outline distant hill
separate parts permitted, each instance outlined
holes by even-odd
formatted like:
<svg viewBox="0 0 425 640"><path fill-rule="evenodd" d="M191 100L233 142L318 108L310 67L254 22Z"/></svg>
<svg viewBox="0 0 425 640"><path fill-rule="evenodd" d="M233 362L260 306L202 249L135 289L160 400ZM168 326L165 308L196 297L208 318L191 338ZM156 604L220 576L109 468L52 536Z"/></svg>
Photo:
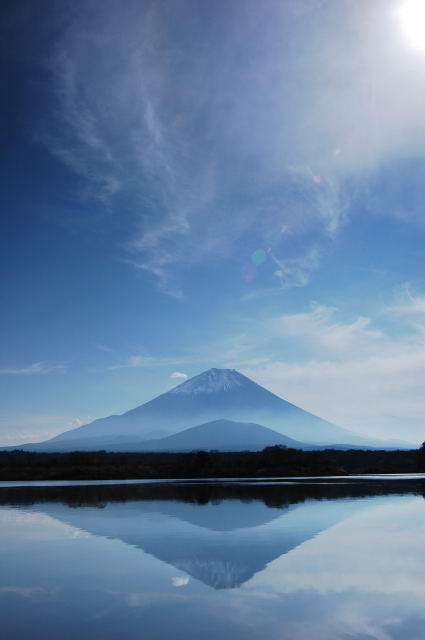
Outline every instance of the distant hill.
<svg viewBox="0 0 425 640"><path fill-rule="evenodd" d="M258 451L267 446L272 446L277 444L294 448L302 448L306 445L266 427L252 423L243 423L224 419L213 421L184 430L178 433L161 439L146 441L135 445L139 451L187 451L199 449L225 451Z"/></svg>
<svg viewBox="0 0 425 640"><path fill-rule="evenodd" d="M252 423L243 423L222 419L189 428L178 433L161 439L137 440L122 437L112 438L87 438L84 442L84 451L95 451L101 449L109 451L137 452L179 452L199 450L234 451L258 451L268 446L281 445L289 448L304 449L315 449L321 447L304 443L295 440L266 427ZM59 451L63 452L75 450L75 440L65 440L60 443L53 441L20 447L24 449L36 451Z"/></svg>
<svg viewBox="0 0 425 640"><path fill-rule="evenodd" d="M43 451L86 450L102 449L115 450L132 450L148 440L156 440L155 446L163 446L163 438L180 434L178 439L167 441L166 446L191 447L196 440L195 448L221 449L221 442L233 447L241 441L241 449L252 447L263 438L267 440L265 432L273 430L285 438L305 443L303 448L313 445L331 445L394 448L394 443L366 438L328 422L282 399L235 370L213 368L190 379L148 402L121 415L114 415L96 420L89 424L73 429L45 442L19 446L23 449ZM253 426L267 430L254 436ZM191 426L201 430L187 434ZM230 433L224 435L231 422L232 426ZM234 426L243 423L243 428ZM406 442L406 449L412 446ZM184 429L187 433L178 434Z"/></svg>

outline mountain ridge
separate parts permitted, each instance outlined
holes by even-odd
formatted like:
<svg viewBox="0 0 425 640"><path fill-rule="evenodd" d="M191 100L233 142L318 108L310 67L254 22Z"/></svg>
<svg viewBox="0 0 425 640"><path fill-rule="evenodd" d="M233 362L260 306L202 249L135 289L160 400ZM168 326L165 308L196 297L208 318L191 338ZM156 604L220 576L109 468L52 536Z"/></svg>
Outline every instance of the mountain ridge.
<svg viewBox="0 0 425 640"><path fill-rule="evenodd" d="M101 436L132 435L142 439L156 439L168 436L187 428L218 419L227 419L239 422L252 422L266 426L296 440L318 444L354 442L366 443L367 439L361 437L299 408L262 387L244 375L234 370L213 368L208 370L181 383L174 388L121 415L102 418L57 436L51 440L56 441ZM207 389L213 377L215 381L215 390Z"/></svg>
<svg viewBox="0 0 425 640"><path fill-rule="evenodd" d="M37 450L68 450L85 450L87 446L93 451L93 447L106 448L101 444L120 447L155 440L161 440L195 427L200 427L212 422L226 420L232 423L254 424L264 429L271 430L284 437L305 445L334 445L374 447L385 447L385 442L365 437L337 426L296 406L274 394L234 369L220 369L212 368L181 383L172 389L123 414L105 417L63 433L47 441L23 446L27 448L37 446ZM203 446L200 442L191 448L217 448ZM240 432L237 441L242 441Z"/></svg>

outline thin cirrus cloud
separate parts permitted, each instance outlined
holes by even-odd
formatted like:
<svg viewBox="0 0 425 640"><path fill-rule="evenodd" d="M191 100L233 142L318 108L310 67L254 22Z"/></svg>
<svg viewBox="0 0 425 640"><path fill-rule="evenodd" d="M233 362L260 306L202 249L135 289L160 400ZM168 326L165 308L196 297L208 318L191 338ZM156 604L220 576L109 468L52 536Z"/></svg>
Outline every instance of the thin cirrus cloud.
<svg viewBox="0 0 425 640"><path fill-rule="evenodd" d="M399 287L398 298L395 305L389 307L387 312L403 317L417 320L422 318L425 322L425 295L416 292L409 283L407 283Z"/></svg>
<svg viewBox="0 0 425 640"><path fill-rule="evenodd" d="M66 365L60 364L50 364L47 362L37 362L18 368L0 368L0 375L27 375L44 374L54 372L61 372L63 373L67 371Z"/></svg>
<svg viewBox="0 0 425 640"><path fill-rule="evenodd" d="M286 399L333 422L370 436L403 438L412 442L423 441L423 424L425 413L425 405L419 391L418 380L423 380L425 373L425 359L422 353L418 353L416 348L412 347L406 352L401 346L394 352L348 360L344 362L325 359L308 360L303 362L289 362L276 360L251 370L244 368L244 373Z"/></svg>
<svg viewBox="0 0 425 640"><path fill-rule="evenodd" d="M382 331L371 327L372 322L370 318L360 316L351 322L346 323L335 320L339 310L323 305L314 304L309 312L280 316L267 321L269 331L280 336L291 337L296 337L314 346L335 354L340 353L345 355L347 351L357 350L363 346L369 349L376 344L380 349L384 335Z"/></svg>
<svg viewBox="0 0 425 640"><path fill-rule="evenodd" d="M108 366L106 370L112 370L132 368L141 368L145 366L149 366L150 362L149 358L145 358L144 356L136 355L131 355L121 362Z"/></svg>
<svg viewBox="0 0 425 640"><path fill-rule="evenodd" d="M425 403L422 390L425 373L424 331L425 321L425 310L421 308L422 295L409 293L409 297L400 298L397 306L388 306L373 319L360 316L347 321L340 320L338 309L316 304L307 312L277 316L266 321L267 331L255 329L256 335L266 334L268 350L271 354L266 361L250 364L248 360L256 355L255 341L244 335L244 348L238 354L243 372L285 399L342 426L376 437L398 437L413 442L422 442L425 416ZM397 333L393 332L390 319L406 319L402 327L397 322Z"/></svg>
<svg viewBox="0 0 425 640"><path fill-rule="evenodd" d="M113 350L108 348L108 351L101 349L112 354L119 361L106 367L104 370L109 371L124 369L135 369L155 367L178 366L179 364L193 362L198 362L199 358L189 356L185 358L175 357L158 357L147 355L134 354L126 357L120 358ZM178 371L174 371L170 377L175 378L187 378L187 375Z"/></svg>
<svg viewBox="0 0 425 640"><path fill-rule="evenodd" d="M385 1L352 3L316 0L308 3L245 2L211 7L182 0L141 4L130 0L123 9L109 0L101 13L90 2L72 13L49 60L55 106L37 136L67 166L85 180L89 193L114 209L114 199L124 194L136 212L127 241L130 263L155 276L165 291L176 292L171 272L186 264L244 254L247 241L272 250L278 266L270 275L277 289L305 285L320 262L319 255L353 214L347 181L372 174L394 158L405 158L420 153L425 143L422 123L425 89L416 79L421 60L407 47L395 15L395 3ZM404 216L396 204L385 213ZM291 230L291 241L282 232L283 227ZM318 258L304 263L312 251Z"/></svg>

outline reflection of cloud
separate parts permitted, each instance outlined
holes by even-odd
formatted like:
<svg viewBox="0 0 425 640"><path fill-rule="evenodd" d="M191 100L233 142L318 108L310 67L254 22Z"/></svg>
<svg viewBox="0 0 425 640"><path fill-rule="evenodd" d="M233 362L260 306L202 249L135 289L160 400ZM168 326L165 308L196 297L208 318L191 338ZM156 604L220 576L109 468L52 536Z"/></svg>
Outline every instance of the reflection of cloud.
<svg viewBox="0 0 425 640"><path fill-rule="evenodd" d="M173 586L178 587L180 587L188 584L189 582L189 577L187 576L183 576L179 577L172 577L172 582Z"/></svg>
<svg viewBox="0 0 425 640"><path fill-rule="evenodd" d="M425 538L425 515L422 498L410 497L393 497L384 501L374 500L366 511L359 513L323 532L269 565L264 572L253 577L250 583L254 586L272 586L275 591L288 593L300 590L312 589L321 594L351 592L385 594L401 594L421 599L425 596L423 542Z"/></svg>
<svg viewBox="0 0 425 640"><path fill-rule="evenodd" d="M129 607L141 607L149 605L155 602L155 597L151 594L146 593L142 593L132 592L134 593L129 593L125 595L126 602Z"/></svg>
<svg viewBox="0 0 425 640"><path fill-rule="evenodd" d="M45 541L68 540L74 538L78 530L78 536L85 537L90 537L90 534L62 522L46 514L38 512L33 512L8 508L4 508L0 510L0 528L2 532L2 543L11 546L17 544L19 545L26 541L33 543L35 541Z"/></svg>
<svg viewBox="0 0 425 640"><path fill-rule="evenodd" d="M263 637L282 640L326 640L339 638L368 638L376 640L418 639L423 637L424 559L422 545L425 522L422 498L392 496L352 501L308 501L298 515L292 510L298 532L305 528L305 515L316 508L313 520L318 526L324 514L331 515L334 510L342 509L349 519L311 538L282 557L271 562L239 589L215 591L193 580L190 590L175 589L172 584L175 569L130 545L124 545L113 535L115 526L124 522L120 508L117 520L108 518L108 539L101 544L97 537L90 547L90 565L83 588L79 579L81 568L62 555L58 557L55 545L44 548L46 562L57 562L57 570L47 576L53 587L55 611L69 610L70 600L85 623L104 617L106 625L119 627L122 637L133 637L135 628L140 629L141 613L150 637L172 636L178 624L185 637L202 636L208 623L209 636L219 638L240 638ZM17 580L3 589L27 597L37 594L31 585L21 586ZM2 611L2 627L16 628L15 611L11 607ZM288 534L283 521L270 524L279 539ZM70 509L85 519L97 518L92 509ZM33 561L33 545L23 548L22 563ZM64 517L63 504L48 507L60 517ZM266 541L259 531L254 538L266 549ZM22 529L31 531L30 522L22 521ZM109 580L99 580L107 566ZM168 526L170 545L174 543L173 531ZM28 621L39 614L28 610ZM238 538L244 545L244 534L239 530ZM357 507L365 510L351 517ZM81 550L85 558L88 550L85 545ZM205 543L211 548L211 540L205 537ZM125 530L136 531L126 523ZM7 527L0 526L2 536Z"/></svg>
<svg viewBox="0 0 425 640"><path fill-rule="evenodd" d="M14 593L28 599L35 600L49 593L47 590L41 587L32 587L10 586L2 586L0 589L0 593Z"/></svg>

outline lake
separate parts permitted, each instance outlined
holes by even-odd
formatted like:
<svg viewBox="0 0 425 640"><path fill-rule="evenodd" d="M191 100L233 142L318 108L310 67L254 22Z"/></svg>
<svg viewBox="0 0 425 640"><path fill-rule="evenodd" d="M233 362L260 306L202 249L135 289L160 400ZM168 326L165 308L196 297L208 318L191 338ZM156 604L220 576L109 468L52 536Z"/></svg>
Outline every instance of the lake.
<svg viewBox="0 0 425 640"><path fill-rule="evenodd" d="M351 478L323 478L240 481L125 483L0 483L0 595L2 640L129 639L145 640L182 639L371 640L422 640L425 636L425 476L372 476Z"/></svg>

